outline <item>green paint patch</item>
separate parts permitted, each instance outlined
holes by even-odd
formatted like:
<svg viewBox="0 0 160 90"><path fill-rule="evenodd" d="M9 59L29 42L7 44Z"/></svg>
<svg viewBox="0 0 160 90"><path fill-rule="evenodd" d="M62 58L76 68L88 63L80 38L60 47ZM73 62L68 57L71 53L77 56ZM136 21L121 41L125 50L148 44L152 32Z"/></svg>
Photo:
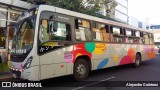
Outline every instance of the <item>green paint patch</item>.
<svg viewBox="0 0 160 90"><path fill-rule="evenodd" d="M92 53L94 51L95 47L95 43L86 43L85 46L86 50L90 53Z"/></svg>

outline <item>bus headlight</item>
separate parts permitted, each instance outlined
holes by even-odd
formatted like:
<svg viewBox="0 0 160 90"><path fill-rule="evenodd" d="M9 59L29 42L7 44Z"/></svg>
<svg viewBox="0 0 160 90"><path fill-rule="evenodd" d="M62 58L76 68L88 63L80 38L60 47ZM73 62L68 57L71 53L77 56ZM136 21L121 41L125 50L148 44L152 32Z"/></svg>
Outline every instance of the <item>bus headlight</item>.
<svg viewBox="0 0 160 90"><path fill-rule="evenodd" d="M31 55L31 58L30 56L24 66L24 69L28 69L30 67L33 57Z"/></svg>

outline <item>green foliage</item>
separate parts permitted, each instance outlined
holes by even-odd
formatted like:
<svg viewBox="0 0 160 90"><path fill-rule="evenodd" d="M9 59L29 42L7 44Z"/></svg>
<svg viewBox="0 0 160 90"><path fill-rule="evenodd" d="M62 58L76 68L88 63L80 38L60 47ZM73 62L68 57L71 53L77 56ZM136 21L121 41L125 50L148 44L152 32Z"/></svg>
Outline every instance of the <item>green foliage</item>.
<svg viewBox="0 0 160 90"><path fill-rule="evenodd" d="M7 63L1 63L0 66L0 72L4 72L9 71L9 67Z"/></svg>
<svg viewBox="0 0 160 90"><path fill-rule="evenodd" d="M99 12L101 8L100 9L100 5L103 5L108 9L106 10L107 14L106 16L109 16L110 11L115 7L116 7L117 4L114 2L112 1L114 0L28 0L29 3L37 4L42 3L44 4L44 2L49 5L51 5L62 8L67 9L69 10L78 12L90 15L97 16L96 12L97 14L98 10Z"/></svg>
<svg viewBox="0 0 160 90"><path fill-rule="evenodd" d="M110 14L111 10L117 6L117 3L115 1L111 0L97 0L101 3L100 4L105 6L106 10L106 16L109 17L110 17L109 12Z"/></svg>

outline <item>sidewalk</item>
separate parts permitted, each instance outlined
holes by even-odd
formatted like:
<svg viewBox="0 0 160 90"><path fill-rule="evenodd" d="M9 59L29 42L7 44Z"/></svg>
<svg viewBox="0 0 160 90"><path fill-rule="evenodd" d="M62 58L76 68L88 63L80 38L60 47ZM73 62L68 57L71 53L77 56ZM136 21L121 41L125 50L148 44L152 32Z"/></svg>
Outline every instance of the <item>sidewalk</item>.
<svg viewBox="0 0 160 90"><path fill-rule="evenodd" d="M11 76L10 72L0 72L0 81L5 79L12 78L12 74Z"/></svg>

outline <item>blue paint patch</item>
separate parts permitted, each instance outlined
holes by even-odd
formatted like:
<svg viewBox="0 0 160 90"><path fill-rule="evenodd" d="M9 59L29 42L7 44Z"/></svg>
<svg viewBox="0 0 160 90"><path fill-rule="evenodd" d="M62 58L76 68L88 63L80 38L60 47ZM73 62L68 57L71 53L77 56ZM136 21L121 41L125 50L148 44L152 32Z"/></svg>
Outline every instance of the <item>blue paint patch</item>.
<svg viewBox="0 0 160 90"><path fill-rule="evenodd" d="M97 67L97 69L101 69L105 67L104 66L108 63L109 59L107 58L103 60L102 60Z"/></svg>

